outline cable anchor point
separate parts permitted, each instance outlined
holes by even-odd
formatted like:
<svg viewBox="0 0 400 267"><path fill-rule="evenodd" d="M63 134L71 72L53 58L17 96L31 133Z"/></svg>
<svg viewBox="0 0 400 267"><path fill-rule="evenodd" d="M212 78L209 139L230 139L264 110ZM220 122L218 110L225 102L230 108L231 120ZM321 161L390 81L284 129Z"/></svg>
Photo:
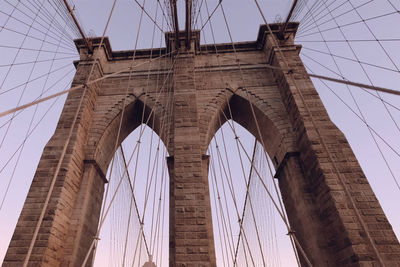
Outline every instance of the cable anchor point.
<svg viewBox="0 0 400 267"><path fill-rule="evenodd" d="M295 233L295 231L291 229L289 229L287 235L290 236L294 235Z"/></svg>

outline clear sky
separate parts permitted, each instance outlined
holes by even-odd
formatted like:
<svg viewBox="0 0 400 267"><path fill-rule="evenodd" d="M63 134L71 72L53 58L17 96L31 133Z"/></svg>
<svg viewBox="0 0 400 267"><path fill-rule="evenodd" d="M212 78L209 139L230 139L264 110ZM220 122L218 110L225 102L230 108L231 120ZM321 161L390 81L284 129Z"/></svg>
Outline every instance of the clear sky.
<svg viewBox="0 0 400 267"><path fill-rule="evenodd" d="M400 65L400 31L396 28L400 21L400 14L394 11L400 9L400 3L387 0L337 0L319 1L321 6L304 16L315 1L304 2L303 12L296 14L301 23L296 42L303 45L301 56L310 72L337 78L342 76L349 80L373 84L397 90L400 83L399 69ZM400 192L393 179L400 181L399 153L400 149L400 131L397 125L400 121L400 97L382 94L383 99L389 103L384 106L380 100L361 90L351 87L356 103L345 86L314 79L315 85L333 121L346 135L383 208L397 235L400 236L400 213L398 207ZM52 101L40 105L33 122L40 123L26 143L14 175L12 175L17 156L13 158L10 164L5 165L26 135L34 108L22 113L13 122L7 132L7 126L0 128L0 137L6 136L0 147L0 197L3 198L10 177L14 177L0 213L0 260L4 255L43 148L53 132L65 98L61 97L55 104L42 122L38 120L51 106ZM134 0L118 0L107 34L114 50L134 49L137 35L139 48L151 48L153 24L145 15L138 36L140 9ZM95 266L119 266L117 251L123 243L121 233L111 231L118 224L120 229L125 227L124 221L128 215L122 211L128 209L129 192L125 188L105 225ZM259 26L263 21L253 0L223 1L233 41L247 41L256 39ZM57 55L58 59L50 69L61 69L52 74L47 82L42 79L29 83L20 103L26 103L38 96L43 84L57 92L68 87L73 75L72 59L77 59L72 41L67 39ZM0 81L5 80L0 89L0 93L28 80L32 64L14 65L9 74L7 65L13 62L16 51L3 46L19 46L23 40L21 36L3 28L0 32ZM73 4L81 24L89 35L101 37L113 0L76 0ZM283 225L276 217L276 236L280 257L272 266L296 266ZM281 21L286 15L292 3L288 0L258 0L269 22ZM5 24L12 8L18 1L7 1L0 3L0 25L26 32L27 26L12 18ZM217 42L230 42L220 8L211 19ZM0 112L16 106L24 86L0 96ZM229 127L225 127L226 137L230 144L234 173L242 180L237 153L234 149L234 139ZM254 137L238 126L239 135L250 155ZM143 136L143 146L141 160L145 163L148 156L151 139L150 129ZM17 56L16 62L35 61L36 51L21 50ZM143 209L145 181L139 179L136 188L139 208ZM37 63L31 77L36 77L48 72L50 61ZM137 129L123 144L128 156L136 144L138 133ZM386 159L383 159L365 124L350 109L360 116L364 116ZM180 28L184 28L184 0L178 0ZM154 17L156 0L145 0L144 7ZM235 179L237 190L238 203L243 203L244 195L243 185ZM29 37L24 47L40 47L40 41ZM155 29L155 48L163 41L163 34ZM212 43L210 28L206 26L202 32L208 43ZM38 57L43 60L51 59L53 55L42 52ZM20 12L15 12L14 17L29 21L28 17ZM221 248L216 237L218 261L221 265ZM219 3L215 0L208 0L210 11ZM164 236L164 253L167 251L167 235L165 231ZM40 37L42 33L33 29L30 35ZM146 239L150 234L150 227L145 225ZM5 124L10 117L0 118L1 125ZM202 6L202 19L206 18L206 9ZM48 43L40 49L54 49ZM142 170L136 176L146 176L146 170ZM46 38L50 42L58 43L57 38ZM167 266L165 253L162 266ZM357 61L364 62L362 69ZM161 16L157 20L161 26ZM33 17L35 13L26 13ZM367 19L366 25L361 19ZM237 225L234 232L238 234ZM232 203L229 209L233 212ZM269 236L274 233L264 233ZM330 54L335 55L333 60Z"/></svg>

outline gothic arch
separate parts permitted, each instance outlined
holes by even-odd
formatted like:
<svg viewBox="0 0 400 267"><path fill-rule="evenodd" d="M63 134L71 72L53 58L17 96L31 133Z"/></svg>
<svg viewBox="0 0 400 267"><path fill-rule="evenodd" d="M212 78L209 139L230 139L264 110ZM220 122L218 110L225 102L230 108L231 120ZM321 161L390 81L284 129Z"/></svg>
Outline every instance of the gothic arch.
<svg viewBox="0 0 400 267"><path fill-rule="evenodd" d="M239 88L229 96L229 106L225 100L217 110L214 115L207 134L206 148L215 134L226 121L230 119L238 123L261 142L261 137L266 147L267 151L271 159L275 158L274 163L276 165L278 160L280 162L286 153L296 150L295 138L289 120L285 114L284 106L280 105L272 105L264 100L257 101L257 96L251 93L249 94L252 99L248 100L246 94L247 94L243 89ZM257 122L255 120L250 105L252 105ZM257 123L260 129L262 137L259 134L257 128Z"/></svg>
<svg viewBox="0 0 400 267"><path fill-rule="evenodd" d="M99 123L97 125L92 126L92 133L88 142L86 157L97 162L97 163L104 173L106 173L109 164L115 152L114 149L122 114L122 104L114 108L119 109L110 113L103 117L102 114L96 118L94 123ZM156 108L152 109L150 105L144 103L143 96L143 95L136 97L128 96L127 103L124 110L123 119L121 125L120 134L117 146L122 143L129 134L142 124L142 114L144 114L143 121L150 128L161 138L164 144L166 144L165 135L161 132L160 125L161 120L159 116L163 116Z"/></svg>
<svg viewBox="0 0 400 267"><path fill-rule="evenodd" d="M109 165L115 153L115 147L117 135L120 127L120 135L117 143L117 147L136 129L142 124L142 114L144 114L143 119L147 126L159 136L165 145L165 139L162 138L160 127L160 117L163 113L163 108L155 107L154 103L148 100L146 105L143 94L138 97L132 95L126 96L124 112L122 112L124 103L123 98L114 101L104 106L100 104L96 107L86 148L86 163L88 163L83 170L81 186L75 204L76 209L72 213L73 222L70 227L69 232L72 236L76 231L82 235L89 233L93 236L97 228L87 228L88 225L97 225L104 191L104 182L107 183L107 178L106 176ZM75 237L75 239L69 239L66 245L67 249L74 251L65 257L63 264L80 265L85 256L86 250L80 248L89 246L90 239ZM77 210L84 210L87 215L82 218L82 213ZM107 113L100 112L107 106ZM103 179L102 183L99 178Z"/></svg>
<svg viewBox="0 0 400 267"><path fill-rule="evenodd" d="M258 97L257 93L271 89L246 90L239 88L230 94L229 100L223 103L215 114L210 127L207 142L207 148L216 133L228 120L232 120L240 125L261 142L261 136L265 145L266 151L275 167L275 178L278 178L278 184L289 220L291 225L295 225L296 229L302 229L309 228L319 234L308 237L307 250L312 250L316 247L322 247L321 251L322 259L327 259L331 257L328 251L322 250L327 247L326 240L320 240L323 230L319 228L316 217L318 213L315 208L306 204L309 202L315 202L316 198L313 194L308 192L309 180L303 169L303 163L301 159L294 130L289 118L286 108L281 101L274 101L274 97ZM259 135L254 115L255 115L262 136ZM277 92L276 96L281 98L277 86L273 89ZM316 266L320 263L318 258ZM305 244L304 238L301 242ZM300 255L301 260L303 262L302 255Z"/></svg>

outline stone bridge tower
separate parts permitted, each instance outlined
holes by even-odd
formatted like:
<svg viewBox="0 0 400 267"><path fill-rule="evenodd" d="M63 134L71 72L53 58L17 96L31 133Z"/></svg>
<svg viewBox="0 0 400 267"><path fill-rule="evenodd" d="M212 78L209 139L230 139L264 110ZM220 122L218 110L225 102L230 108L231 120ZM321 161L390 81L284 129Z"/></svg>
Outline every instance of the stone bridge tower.
<svg viewBox="0 0 400 267"><path fill-rule="evenodd" d="M159 51L164 57L156 60L149 66L148 59L160 56L150 50L135 51L135 61L139 67L133 69L131 82L127 71L91 85L86 92L72 136L29 262L29 266L81 266L97 229L107 169L114 152L114 146L122 115L120 142L142 122L142 116L165 143L170 155L167 159L170 176L170 266L216 266L208 183L208 158L206 150L211 139L224 121L231 119L240 124L265 144L267 152L275 164L276 174L291 227L313 266L400 266L400 245L345 137L331 121L299 57L300 46L293 44L298 24L289 23L285 40L279 40L279 49L272 40L279 31L280 24L270 24L273 34L267 31L265 25L261 26L257 41L232 44L200 45L200 33L193 30L190 42L185 44L184 34L166 34L167 46ZM22 266L53 175L83 90L76 90L69 94L55 132L45 148L2 266ZM112 51L108 38L100 48L100 39L93 39L93 46L99 60L95 62L95 78L122 70L131 64L134 51ZM85 82L94 57L90 55L81 40L76 40L81 59L76 64L77 71L72 85L79 85ZM289 65L287 69L282 54Z"/></svg>

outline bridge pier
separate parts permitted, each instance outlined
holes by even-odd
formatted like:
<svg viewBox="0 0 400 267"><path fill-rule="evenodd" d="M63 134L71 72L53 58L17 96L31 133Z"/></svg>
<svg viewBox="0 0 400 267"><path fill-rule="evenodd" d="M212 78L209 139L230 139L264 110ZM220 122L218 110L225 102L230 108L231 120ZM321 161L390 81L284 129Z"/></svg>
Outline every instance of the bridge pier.
<svg viewBox="0 0 400 267"><path fill-rule="evenodd" d="M169 266L205 266L216 267L215 255L208 180L209 156L203 154L199 126L199 116L197 108L198 104L195 80L195 51L196 41L199 42L199 31L187 46L186 37L182 31L179 39L181 43L174 59L173 86L173 122L172 154L168 159L168 163L170 178L170 229ZM177 40L173 40L169 47L178 47L173 43Z"/></svg>

